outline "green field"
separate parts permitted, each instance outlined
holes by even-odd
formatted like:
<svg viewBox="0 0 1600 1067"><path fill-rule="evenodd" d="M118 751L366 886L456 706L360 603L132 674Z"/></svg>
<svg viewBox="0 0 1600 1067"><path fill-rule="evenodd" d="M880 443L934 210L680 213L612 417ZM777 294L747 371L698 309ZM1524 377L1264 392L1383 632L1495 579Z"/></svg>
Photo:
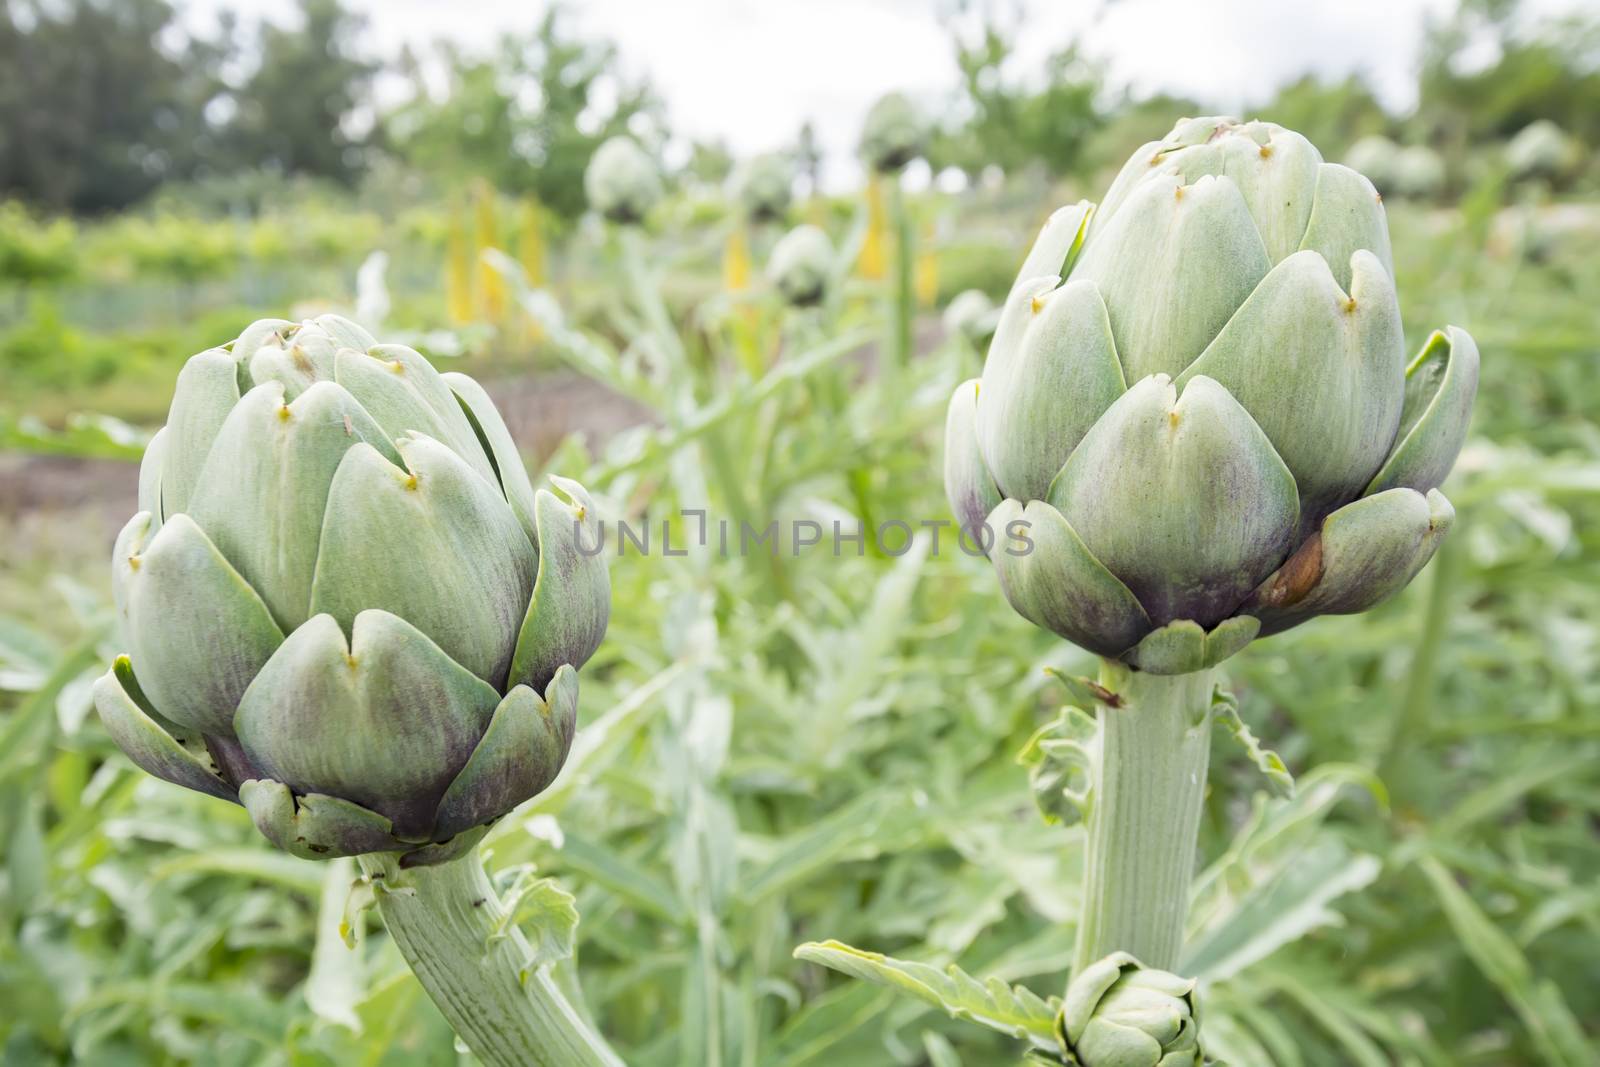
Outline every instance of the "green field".
<svg viewBox="0 0 1600 1067"><path fill-rule="evenodd" d="M152 202L89 215L6 201L0 216L0 1065L447 1065L474 1062L402 959L353 858L310 863L269 846L244 809L150 778L120 754L93 708L89 688L123 647L111 601L110 545L137 505L138 461L189 355L230 341L254 319L340 312L486 384L533 475L582 481L602 518L653 539L613 548L610 630L583 674L578 739L556 783L494 824L481 846L496 887L547 970L633 1067L984 1067L1021 1062L1022 1044L999 1031L1066 987L1083 899L1084 827L1062 824L1064 772L1045 744L1097 658L1031 625L1006 606L988 561L922 537L719 552L717 523L877 527L951 520L941 468L950 391L982 370L985 344L947 330L940 312L969 288L1002 301L1041 223L1058 205L1101 194L1115 166L1089 164L1049 178L1031 169L962 191L859 189L797 198L775 222L753 222L717 184L680 180L641 227L563 215L535 190L437 176L385 202L383 188L293 187L248 217ZM1407 590L1367 614L1328 617L1250 646L1222 666L1238 710L1214 735L1183 970L1201 980L1207 1053L1235 1067L1580 1067L1600 1061L1600 207L1593 159L1561 183L1515 183L1484 144L1448 144L1449 187L1386 201L1408 353L1446 322L1471 329L1483 358L1472 431L1445 489L1459 514L1448 541ZM821 306L788 307L762 272L780 235L803 221L819 225L836 249ZM1157 103L1102 114L1091 148L1112 161L1178 118ZM710 545L669 554L694 540L694 512L709 516ZM814 948L831 940L889 960ZM384 544L403 575L407 546Z"/></svg>

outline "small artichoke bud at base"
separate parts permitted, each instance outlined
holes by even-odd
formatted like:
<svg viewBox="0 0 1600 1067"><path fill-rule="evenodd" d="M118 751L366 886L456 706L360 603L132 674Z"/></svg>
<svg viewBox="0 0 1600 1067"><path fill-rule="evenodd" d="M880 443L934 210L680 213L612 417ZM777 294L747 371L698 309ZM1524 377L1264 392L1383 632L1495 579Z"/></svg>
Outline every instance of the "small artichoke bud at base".
<svg viewBox="0 0 1600 1067"><path fill-rule="evenodd" d="M484 389L464 374L440 374L417 351L381 343L347 320L327 315L301 324L271 319L249 326L233 344L193 356L180 373L166 426L152 438L139 474L140 510L116 538L112 588L127 653L94 686L95 705L113 740L141 769L168 781L244 805L269 840L304 859L396 851L405 865L441 862L470 847L491 822L550 785L564 762L575 732L579 670L602 641L609 615L609 580L603 560L579 550L596 539L593 506L578 483L552 477L553 491L532 486L507 428Z"/></svg>
<svg viewBox="0 0 1600 1067"><path fill-rule="evenodd" d="M1325 162L1305 137L1268 123L1209 118L1185 120L1131 157L1098 206L1084 202L1057 210L1039 233L1001 312L980 379L962 383L952 400L946 438L947 494L962 526L983 522L992 532L1028 522L1033 552L990 551L1002 591L1016 612L1086 649L1156 675L1210 669L1249 643L1323 614L1361 613L1402 589L1427 563L1452 522L1454 510L1439 490L1465 438L1478 381L1478 351L1470 335L1454 326L1433 333L1413 360L1406 359L1384 207L1370 181L1349 167Z"/></svg>
<svg viewBox="0 0 1600 1067"><path fill-rule="evenodd" d="M789 304L799 307L813 306L823 301L833 269L834 249L826 234L816 226L805 224L792 229L774 246L765 271L767 278Z"/></svg>
<svg viewBox="0 0 1600 1067"><path fill-rule="evenodd" d="M627 136L615 136L602 143L591 159L584 176L584 188L590 206L608 221L623 225L636 225L642 222L663 196L662 178L658 166L637 142Z"/></svg>
<svg viewBox="0 0 1600 1067"><path fill-rule="evenodd" d="M1202 1067L1205 1062L1200 1043L1200 1024L1196 982L1164 971L1144 967L1129 953L1119 952L1103 958L1072 978L1056 1023L1065 1062L1073 1067Z"/></svg>

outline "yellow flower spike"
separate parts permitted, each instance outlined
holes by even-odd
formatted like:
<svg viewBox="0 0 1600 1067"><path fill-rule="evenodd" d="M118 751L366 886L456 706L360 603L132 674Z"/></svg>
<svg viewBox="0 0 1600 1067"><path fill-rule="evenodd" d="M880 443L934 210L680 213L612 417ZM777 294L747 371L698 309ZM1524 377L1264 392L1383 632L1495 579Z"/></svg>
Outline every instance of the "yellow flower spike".
<svg viewBox="0 0 1600 1067"><path fill-rule="evenodd" d="M868 280L882 280L886 274L887 219L881 178L875 171L868 176L866 191L868 226L858 263L859 275Z"/></svg>
<svg viewBox="0 0 1600 1067"><path fill-rule="evenodd" d="M471 264L472 252L462 212L458 204L451 212L447 237L445 272L446 313L452 325L462 325L473 321L473 301Z"/></svg>
<svg viewBox="0 0 1600 1067"><path fill-rule="evenodd" d="M474 208L477 284L482 319L498 325L504 321L508 298L506 283L502 275L482 257L483 250L490 248L501 248L504 244L499 235L495 214L495 190L486 182L479 182L476 187Z"/></svg>

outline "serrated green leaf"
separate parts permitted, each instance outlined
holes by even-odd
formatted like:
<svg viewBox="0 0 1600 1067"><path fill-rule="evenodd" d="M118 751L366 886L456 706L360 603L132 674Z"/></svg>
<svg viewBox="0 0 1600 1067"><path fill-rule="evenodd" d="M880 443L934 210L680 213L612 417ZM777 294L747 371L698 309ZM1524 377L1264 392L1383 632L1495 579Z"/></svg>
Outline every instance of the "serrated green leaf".
<svg viewBox="0 0 1600 1067"><path fill-rule="evenodd" d="M1044 1000L1024 987L1008 985L996 978L981 982L951 963L942 969L928 964L899 960L832 941L803 944L794 951L795 957L833 969L860 979L906 993L946 1011L953 1018L970 1021L1043 1048L1056 1047L1054 1028L1059 1008L1059 999Z"/></svg>

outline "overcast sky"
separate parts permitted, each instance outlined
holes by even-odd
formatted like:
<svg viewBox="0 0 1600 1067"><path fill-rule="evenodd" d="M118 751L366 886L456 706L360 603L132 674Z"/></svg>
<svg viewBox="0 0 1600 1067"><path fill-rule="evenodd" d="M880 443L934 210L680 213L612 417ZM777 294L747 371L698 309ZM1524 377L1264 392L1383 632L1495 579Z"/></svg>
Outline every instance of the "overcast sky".
<svg viewBox="0 0 1600 1067"><path fill-rule="evenodd" d="M722 139L740 155L789 145L803 120L814 120L825 150L841 162L851 154L862 116L875 98L890 89L908 89L935 102L945 100L957 77L942 14L950 5L939 0L586 0L568 7L583 30L616 43L628 72L646 76L666 100L671 128L690 137ZM1018 70L1037 70L1041 59L1077 37L1089 53L1107 60L1114 83L1142 91L1168 90L1214 103L1219 110L1240 111L1268 97L1274 87L1307 71L1333 76L1364 72L1388 104L1406 108L1426 18L1448 14L1455 0L1054 0L1019 0L1028 12L1019 44ZM484 48L505 31L526 31L539 19L544 3L479 0L350 0L369 20L368 50L391 56L405 43L421 46L441 37ZM280 20L293 19L295 0L187 0L192 16L203 24L219 6ZM1538 11L1570 10L1595 0L1532 0L1524 5Z"/></svg>

